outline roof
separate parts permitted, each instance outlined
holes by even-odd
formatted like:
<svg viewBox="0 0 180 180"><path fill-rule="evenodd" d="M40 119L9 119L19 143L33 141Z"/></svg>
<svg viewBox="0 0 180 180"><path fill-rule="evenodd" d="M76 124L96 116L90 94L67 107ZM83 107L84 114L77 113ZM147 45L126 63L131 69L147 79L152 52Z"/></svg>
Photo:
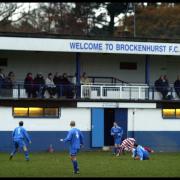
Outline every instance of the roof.
<svg viewBox="0 0 180 180"><path fill-rule="evenodd" d="M164 42L169 43L167 42L180 43L180 39L164 38L156 38L142 37L136 36L138 37L123 37L101 36L96 36L88 35L84 36L78 35L60 34L52 34L43 32L39 33L32 33L14 32L0 32L0 37L18 37L35 38L44 38L61 39L75 39L92 40L105 40L122 41L126 41L143 42Z"/></svg>

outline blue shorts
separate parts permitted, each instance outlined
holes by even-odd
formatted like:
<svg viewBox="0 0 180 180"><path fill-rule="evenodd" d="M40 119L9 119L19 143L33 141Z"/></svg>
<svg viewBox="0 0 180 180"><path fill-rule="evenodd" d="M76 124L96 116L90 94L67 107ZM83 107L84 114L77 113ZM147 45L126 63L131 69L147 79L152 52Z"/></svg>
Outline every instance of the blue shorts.
<svg viewBox="0 0 180 180"><path fill-rule="evenodd" d="M147 152L146 151L143 155L143 160L148 160L149 158L149 153Z"/></svg>
<svg viewBox="0 0 180 180"><path fill-rule="evenodd" d="M72 156L76 156L78 154L79 150L80 149L70 149L69 155L70 154Z"/></svg>
<svg viewBox="0 0 180 180"><path fill-rule="evenodd" d="M121 143L121 138L115 138L114 140L114 144L120 145Z"/></svg>
<svg viewBox="0 0 180 180"><path fill-rule="evenodd" d="M19 141L14 141L14 146L17 150L17 148L21 148L26 147L26 145L24 141L22 140L17 140Z"/></svg>

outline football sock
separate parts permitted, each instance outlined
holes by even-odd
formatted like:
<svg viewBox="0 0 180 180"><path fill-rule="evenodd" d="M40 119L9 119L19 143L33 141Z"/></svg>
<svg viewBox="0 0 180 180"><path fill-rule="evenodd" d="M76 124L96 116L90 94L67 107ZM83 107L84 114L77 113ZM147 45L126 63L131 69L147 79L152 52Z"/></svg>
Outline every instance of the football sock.
<svg viewBox="0 0 180 180"><path fill-rule="evenodd" d="M12 153L10 155L11 158L16 154L17 150L15 148Z"/></svg>
<svg viewBox="0 0 180 180"><path fill-rule="evenodd" d="M79 170L78 167L77 160L72 160L74 171L75 172L77 172Z"/></svg>
<svg viewBox="0 0 180 180"><path fill-rule="evenodd" d="M26 151L24 152L26 160L29 160L29 155L28 151Z"/></svg>

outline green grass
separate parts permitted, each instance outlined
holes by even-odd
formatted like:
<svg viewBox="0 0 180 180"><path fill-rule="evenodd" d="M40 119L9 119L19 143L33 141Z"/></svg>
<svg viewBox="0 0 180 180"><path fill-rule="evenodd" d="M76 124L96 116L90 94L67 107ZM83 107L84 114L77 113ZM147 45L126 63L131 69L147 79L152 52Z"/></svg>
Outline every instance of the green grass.
<svg viewBox="0 0 180 180"><path fill-rule="evenodd" d="M80 174L76 175L73 175L72 165L67 152L47 153L30 153L30 161L26 162L22 153L17 154L10 162L9 158L9 154L5 153L0 153L0 177L78 177L140 177L180 177L180 153L159 153L151 154L151 160L143 161L136 161L131 158L131 154L121 155L123 156L117 157L112 155L111 152L94 152L80 152L78 156L78 161L80 169Z"/></svg>

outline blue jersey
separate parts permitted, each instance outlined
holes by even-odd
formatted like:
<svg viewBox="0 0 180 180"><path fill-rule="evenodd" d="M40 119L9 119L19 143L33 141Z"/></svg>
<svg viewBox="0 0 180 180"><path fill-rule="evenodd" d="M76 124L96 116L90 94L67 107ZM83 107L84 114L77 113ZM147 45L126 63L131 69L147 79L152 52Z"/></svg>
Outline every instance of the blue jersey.
<svg viewBox="0 0 180 180"><path fill-rule="evenodd" d="M149 159L149 155L148 151L144 149L141 145L138 145L137 148L133 149L133 156L131 157L134 157L139 156L140 160L144 160Z"/></svg>
<svg viewBox="0 0 180 180"><path fill-rule="evenodd" d="M123 134L123 129L121 127L117 126L118 127L112 127L111 130L111 135L116 139L121 139Z"/></svg>
<svg viewBox="0 0 180 180"><path fill-rule="evenodd" d="M64 139L64 142L70 141L70 149L80 149L80 145L83 145L84 144L83 140L83 136L80 130L76 128L72 128L68 133L67 137Z"/></svg>
<svg viewBox="0 0 180 180"><path fill-rule="evenodd" d="M29 143L31 140L26 130L24 130L26 129L20 126L16 128L15 128L12 134L13 141L18 141L26 139Z"/></svg>

